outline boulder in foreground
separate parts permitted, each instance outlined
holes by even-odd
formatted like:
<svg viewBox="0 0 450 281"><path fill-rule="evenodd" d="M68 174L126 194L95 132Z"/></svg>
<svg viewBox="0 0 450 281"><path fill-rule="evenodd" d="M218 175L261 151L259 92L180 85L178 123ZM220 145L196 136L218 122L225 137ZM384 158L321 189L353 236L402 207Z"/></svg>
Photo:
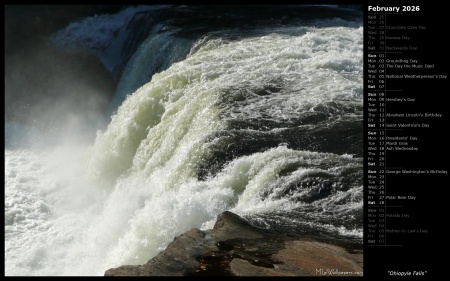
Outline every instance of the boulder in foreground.
<svg viewBox="0 0 450 281"><path fill-rule="evenodd" d="M362 276L363 267L362 245L349 243L345 244L328 243L314 239L302 237L290 237L280 234L276 234L253 227L242 218L237 215L227 211L219 216L213 229L204 231L193 229L178 236L168 245L166 249L143 265L127 265L107 270L104 276Z"/></svg>

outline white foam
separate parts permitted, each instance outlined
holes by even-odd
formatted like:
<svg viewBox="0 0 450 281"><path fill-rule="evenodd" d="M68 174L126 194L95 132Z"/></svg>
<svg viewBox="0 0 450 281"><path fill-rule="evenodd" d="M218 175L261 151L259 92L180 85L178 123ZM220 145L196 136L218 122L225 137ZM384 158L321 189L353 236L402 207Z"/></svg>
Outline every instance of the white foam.
<svg viewBox="0 0 450 281"><path fill-rule="evenodd" d="M129 60L126 67L123 72L117 87L114 99L112 103L111 108L115 109L122 103L126 96L133 93L140 86L148 82L154 72L159 69L163 70L167 68L175 61L182 58L182 56L189 48L191 40L183 38L174 37L170 31L149 36L140 46ZM159 30L159 27L155 27L154 30ZM158 55L154 55L157 49ZM144 61L147 63L139 63Z"/></svg>
<svg viewBox="0 0 450 281"><path fill-rule="evenodd" d="M327 102L334 102L360 108L362 103L362 29L352 27L326 28L310 28L300 36L273 33L269 35L233 41L210 39L198 44L187 59L152 77L152 81L140 88L125 100L104 132L99 132L94 145L87 152L81 148L61 148L53 151L35 152L30 150L6 151L5 249L6 275L103 275L106 269L126 264L143 264L167 245L177 235L194 227L201 228L209 227L219 213L228 210L241 214L258 214L273 210L290 211L304 204L282 196L274 196L277 183L287 184L311 173L319 171L333 176L350 167L362 168L361 160L350 156L294 150L281 146L233 160L218 174L204 181L198 181L196 169L203 157L211 157L211 139L215 132L225 130L230 119L267 118L274 120L288 120ZM324 198L313 203L325 209L346 211L361 208L360 187L355 187L330 198ZM235 91L255 92L267 86L282 86L282 90L268 97L255 95L253 99L230 108L220 103L220 98ZM283 178L278 173L291 165L299 165L298 170ZM351 203L347 206L340 204L344 199ZM331 163L329 168L321 167L322 163ZM269 196L260 196L268 190Z"/></svg>

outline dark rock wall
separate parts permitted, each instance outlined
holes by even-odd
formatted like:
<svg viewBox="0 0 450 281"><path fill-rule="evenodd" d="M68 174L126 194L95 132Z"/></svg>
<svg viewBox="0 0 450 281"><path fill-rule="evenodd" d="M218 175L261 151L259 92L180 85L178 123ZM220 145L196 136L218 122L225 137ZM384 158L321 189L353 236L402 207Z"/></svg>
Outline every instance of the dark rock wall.
<svg viewBox="0 0 450 281"><path fill-rule="evenodd" d="M48 39L50 35L75 20L99 13L118 12L123 6L93 5L6 5L5 9L5 116L6 120L29 124L40 128L57 130L66 126L74 120L80 123L90 123L97 122L99 118L105 118L107 108L116 88L116 83L99 59L92 55L80 52L76 53L71 53L61 49L51 43Z"/></svg>

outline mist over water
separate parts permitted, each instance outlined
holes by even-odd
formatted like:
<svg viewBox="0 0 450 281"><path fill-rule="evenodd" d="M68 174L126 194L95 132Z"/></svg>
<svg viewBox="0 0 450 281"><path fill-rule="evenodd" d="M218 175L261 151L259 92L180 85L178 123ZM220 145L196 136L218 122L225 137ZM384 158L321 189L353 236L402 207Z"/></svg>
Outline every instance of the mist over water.
<svg viewBox="0 0 450 281"><path fill-rule="evenodd" d="M157 7L134 7L112 15L91 17L73 24L53 35L52 40L61 46L70 45L89 50L101 58L109 71L118 70L124 57L130 57L121 72L116 91L108 108L113 112L109 122L80 121L75 134L68 123L55 133L15 121L5 121L5 265L6 275L103 275L107 269L127 264L143 264L162 250L178 235L193 228L207 229L212 227L218 214L228 210L245 217L257 226L295 233L327 234L354 239L362 237L362 13L353 9L345 10L335 7L309 8L306 20L299 11L298 18L275 24L248 23L245 28L225 27L208 30L196 37L185 37L175 23L155 20ZM124 41L133 31L131 23L135 13L141 15L146 10L155 22L148 29L148 37L135 47L131 55L124 54ZM93 22L102 28L92 31ZM111 55L113 49L122 55ZM346 17L331 16L334 12Z"/></svg>

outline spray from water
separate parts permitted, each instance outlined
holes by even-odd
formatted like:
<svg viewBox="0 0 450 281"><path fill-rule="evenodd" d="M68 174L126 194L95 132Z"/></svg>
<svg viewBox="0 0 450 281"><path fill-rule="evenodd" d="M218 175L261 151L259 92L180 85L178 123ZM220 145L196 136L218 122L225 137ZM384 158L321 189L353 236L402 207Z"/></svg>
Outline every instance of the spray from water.
<svg viewBox="0 0 450 281"><path fill-rule="evenodd" d="M210 228L218 214L228 209L241 215L259 215L273 211L302 213L302 222L287 217L293 224L301 223L351 236L361 236L361 225L343 223L362 210L362 159L339 151L327 141L329 128L343 136L336 146L358 147L358 138L348 133L347 128L358 128L362 115L362 29L352 22L346 22L341 26L274 28L258 31L258 36L239 38L213 36L200 39L191 49L187 58L152 76L150 80L125 99L107 126L98 125L96 111L79 105L84 103L97 104L96 99L83 101L86 90L95 96L104 96L85 83L82 91L71 91L77 84L55 74L46 86L50 89L52 80L64 80L65 91L53 92L65 106L50 106L55 97L41 100L33 109L38 120L52 120L61 125L36 126L32 123L15 127L13 122L7 124L10 131L28 138L27 143L35 144L39 135L42 145L57 141L50 146L5 148L5 245L6 271L8 275L103 275L106 269L126 264L142 264L165 248L174 237L192 228ZM149 56L148 48L142 46L132 61L136 63ZM12 70L6 81L17 88L21 77ZM152 47L160 39L170 37L168 33L144 42ZM138 67L130 65L124 73L131 76ZM37 73L39 64L34 63L29 73ZM24 86L24 92L32 92L32 86ZM35 130L21 132L27 125ZM92 141L79 142L84 136ZM29 62L17 59L17 65ZM76 98L66 100L65 94ZM38 58L50 58L39 53ZM296 139L307 140L295 144ZM52 128L58 132L51 136Z"/></svg>

